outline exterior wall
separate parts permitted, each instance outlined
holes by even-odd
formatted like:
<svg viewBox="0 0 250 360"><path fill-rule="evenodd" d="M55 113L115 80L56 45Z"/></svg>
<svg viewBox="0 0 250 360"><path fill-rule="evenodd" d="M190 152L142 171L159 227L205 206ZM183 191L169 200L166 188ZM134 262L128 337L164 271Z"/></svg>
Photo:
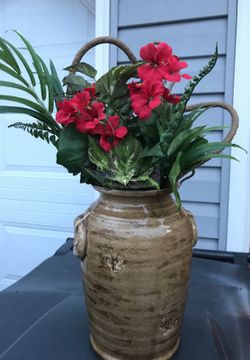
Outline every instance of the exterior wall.
<svg viewBox="0 0 250 360"><path fill-rule="evenodd" d="M217 41L219 45L219 56L217 64L212 73L208 75L206 79L198 85L190 103L195 103L203 101L224 101L232 103L233 94L234 53L236 29L236 0L227 0L203 2L196 0L189 1L181 0L173 2L166 0L145 1L141 0L111 0L110 27L110 35L119 38L127 44L137 56L141 46L151 41L160 40L169 42L177 54L189 63L189 73L194 76L208 61L214 50ZM184 206L192 211L197 220L199 237L198 248L217 249L226 249L227 235L228 200L230 164L227 160L216 159L210 161L196 171L196 175L190 180L183 184L181 192ZM220 109L211 109L196 124L207 123L212 125L229 125L229 117ZM127 63L126 55L112 46L110 53L110 65ZM225 134L221 131L215 131L211 138L212 141L222 140ZM175 93L181 93L185 84L183 80L182 86L178 84L175 88Z"/></svg>
<svg viewBox="0 0 250 360"><path fill-rule="evenodd" d="M56 152L54 148L41 140L37 140L20 130L6 128L8 124L17 121L33 121L29 117L0 115L0 289L24 275L49 256L73 233L73 220L94 200L94 193L91 187L80 184L79 177L74 177L62 167L56 165ZM22 32L46 62L51 58L54 62L62 79L67 73L61 70L70 64L76 52L86 41L95 36L95 19L90 1L66 0L45 1L19 0L1 0L0 5L0 35L14 42L18 47L23 46L13 33L5 31L14 28ZM84 60L94 64L94 51L90 51ZM5 89L1 88L0 92L4 93Z"/></svg>

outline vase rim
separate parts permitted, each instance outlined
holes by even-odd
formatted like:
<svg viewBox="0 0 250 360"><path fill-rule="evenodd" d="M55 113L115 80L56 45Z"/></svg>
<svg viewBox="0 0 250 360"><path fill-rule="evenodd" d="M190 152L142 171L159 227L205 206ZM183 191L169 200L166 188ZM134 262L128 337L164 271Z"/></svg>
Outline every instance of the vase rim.
<svg viewBox="0 0 250 360"><path fill-rule="evenodd" d="M152 190L126 190L110 189L97 186L94 186L94 189L100 193L102 194L115 196L138 197L153 196L165 194L169 194L171 193L169 189L168 188L157 190L158 189Z"/></svg>

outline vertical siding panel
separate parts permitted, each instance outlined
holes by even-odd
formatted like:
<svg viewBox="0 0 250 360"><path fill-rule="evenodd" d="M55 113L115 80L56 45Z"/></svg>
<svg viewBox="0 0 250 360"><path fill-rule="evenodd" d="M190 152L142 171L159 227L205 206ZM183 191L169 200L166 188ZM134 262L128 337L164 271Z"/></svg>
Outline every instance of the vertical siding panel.
<svg viewBox="0 0 250 360"><path fill-rule="evenodd" d="M111 0L111 35L119 38L125 42L131 47L133 52L138 55L139 47L152 40L163 40L168 39L177 54L190 64L189 68L192 74L197 72L197 68L206 64L213 51L215 43L219 39L219 58L214 73L208 76L206 81L197 88L190 102L195 103L204 101L223 100L232 104L233 88L233 78L236 24L236 10L237 0L224 0L220 2L212 0L208 3L204 3L197 0L190 0L188 12L185 9L187 5L185 0L180 1L178 6L173 5L171 15L168 11L162 12L163 8L170 8L171 2L164 0L155 0L154 4L143 1L143 11L135 11L135 7L142 4L141 0L137 2L130 0ZM191 208L196 216L200 231L200 240L198 244L199 248L222 249L226 248L228 208L228 195L230 164L228 160L215 159L211 161L197 171L197 175L182 186L182 196L185 208ZM222 124L228 125L230 121L229 115L219 110L211 110L197 122L210 121L213 127L216 118L217 125ZM111 66L128 61L120 51L112 49ZM178 84L176 91L182 93L182 89ZM222 138L222 132L216 135ZM212 207L214 213L208 213ZM207 174L206 178L202 178L203 174ZM151 14L153 6L155 11ZM202 208L202 216L200 212Z"/></svg>

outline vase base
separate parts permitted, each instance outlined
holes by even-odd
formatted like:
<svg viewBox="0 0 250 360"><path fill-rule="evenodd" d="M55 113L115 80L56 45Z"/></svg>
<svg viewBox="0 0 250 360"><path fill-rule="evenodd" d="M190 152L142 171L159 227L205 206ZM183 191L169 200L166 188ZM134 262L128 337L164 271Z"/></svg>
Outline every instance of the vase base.
<svg viewBox="0 0 250 360"><path fill-rule="evenodd" d="M123 360L123 359L116 357L113 356L106 353L105 354L103 350L101 350L94 340L91 334L90 337L91 344L96 353L103 359L106 360ZM153 358L150 360L167 360L171 359L178 349L180 342L180 338L178 338L176 343L174 347L169 351L165 354L158 357Z"/></svg>

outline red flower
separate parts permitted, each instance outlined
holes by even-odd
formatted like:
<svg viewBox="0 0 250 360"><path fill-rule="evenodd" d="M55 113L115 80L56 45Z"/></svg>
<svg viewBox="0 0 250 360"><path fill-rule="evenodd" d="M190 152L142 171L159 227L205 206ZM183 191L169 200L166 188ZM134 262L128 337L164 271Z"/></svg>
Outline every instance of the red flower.
<svg viewBox="0 0 250 360"><path fill-rule="evenodd" d="M170 94L169 89L165 88L164 90L163 97L165 100L169 102L174 104L178 104L180 101L181 97L177 95L174 95Z"/></svg>
<svg viewBox="0 0 250 360"><path fill-rule="evenodd" d="M90 101L90 95L88 91L82 90L84 91L76 93L72 99L70 101L73 106L74 106L77 111L81 112L84 108L88 106Z"/></svg>
<svg viewBox="0 0 250 360"><path fill-rule="evenodd" d="M103 128L100 139L100 145L106 152L110 151L113 147L117 145L121 139L122 139L127 135L128 131L126 127L124 126L119 126L120 124L120 120L119 116L115 115L109 117L105 126L105 128L103 125Z"/></svg>
<svg viewBox="0 0 250 360"><path fill-rule="evenodd" d="M68 125L71 123L75 122L81 113L89 104L90 99L90 95L88 91L83 91L78 93L71 99L70 100L66 99L61 102L58 102L58 107L59 111L56 114L56 121L64 125Z"/></svg>
<svg viewBox="0 0 250 360"><path fill-rule="evenodd" d="M157 45L151 43L141 48L140 53L141 58L147 63L138 68L138 74L141 79L155 81L163 79L165 74L167 71L168 58L172 53L172 49L166 42L162 42Z"/></svg>
<svg viewBox="0 0 250 360"><path fill-rule="evenodd" d="M72 99L68 100L58 103L59 110L56 115L56 120L60 123L67 125L74 122L76 123L76 127L78 131L93 134L99 133L101 129L100 125L100 121L106 118L104 113L105 107L104 103L100 102L95 102L91 101L91 97L95 95L95 88L91 87L93 88L88 88L76 94Z"/></svg>
<svg viewBox="0 0 250 360"><path fill-rule="evenodd" d="M105 119L105 115L104 111L105 107L103 103L101 102L93 102L90 106L83 108L76 120L76 127L78 131L82 132L86 132L92 134L98 134L101 128L100 125L100 121L104 119Z"/></svg>
<svg viewBox="0 0 250 360"><path fill-rule="evenodd" d="M61 124L65 125L69 125L69 124L74 122L77 114L77 110L72 102L72 100L64 99L64 100L60 102L59 101L57 105L59 110L58 111L56 114L56 121Z"/></svg>
<svg viewBox="0 0 250 360"><path fill-rule="evenodd" d="M171 82L177 82L181 81L181 78L189 79L193 78L190 75L186 74L180 74L180 70L187 67L188 66L186 62L182 61L179 61L179 58L175 55L171 55L168 60L168 64L167 71L165 74L165 79Z"/></svg>
<svg viewBox="0 0 250 360"><path fill-rule="evenodd" d="M147 80L140 84L138 83L130 86L129 88L131 96L132 110L133 108L134 113L138 115L142 120L147 119L151 114L152 110L160 105L161 101L161 96L163 95L164 89L161 81L157 81L153 82Z"/></svg>

